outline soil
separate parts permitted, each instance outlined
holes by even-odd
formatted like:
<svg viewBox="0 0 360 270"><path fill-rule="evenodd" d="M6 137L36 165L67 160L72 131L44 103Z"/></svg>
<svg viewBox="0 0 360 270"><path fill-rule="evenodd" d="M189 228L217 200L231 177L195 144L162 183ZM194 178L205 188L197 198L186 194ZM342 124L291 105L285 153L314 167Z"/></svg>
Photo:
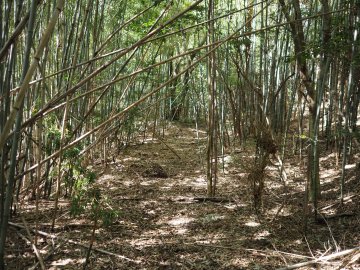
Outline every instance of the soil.
<svg viewBox="0 0 360 270"><path fill-rule="evenodd" d="M322 196L318 206L320 215L315 219L310 207L306 235L304 231L304 189L306 181L304 161L299 162L299 157L286 154L284 161L287 184L280 178L278 159L271 155L271 164L266 167L265 186L261 211L256 213L253 206L251 188L248 183L249 167L253 159L253 148L237 149L227 149L219 159L219 175L216 198L209 199L206 194L206 133L184 124L177 124L168 128L161 140L149 138L135 142L122 149L119 155L109 158L109 164L96 163L91 167L97 174L96 184L107 208L115 210L117 214L112 223L106 226L100 223L95 230L95 240L87 269L274 269L328 255L344 250L360 246L360 212L359 208L360 194L360 169L354 164L347 165L343 205L339 199L339 187L341 170L336 167L334 154L322 150L321 166ZM39 206L39 230L49 235L37 235L37 248L44 260L46 269L81 269L84 263L93 228L93 221L89 215L84 214L74 218L70 216L70 202L64 198L60 203L60 213L53 231L51 225L54 201L41 200ZM8 269L32 269L38 261L35 256L28 233L19 226L10 225L6 257ZM359 250L336 259L309 265L298 269L360 269ZM34 201L21 203L16 215L11 218L13 223L35 229Z"/></svg>

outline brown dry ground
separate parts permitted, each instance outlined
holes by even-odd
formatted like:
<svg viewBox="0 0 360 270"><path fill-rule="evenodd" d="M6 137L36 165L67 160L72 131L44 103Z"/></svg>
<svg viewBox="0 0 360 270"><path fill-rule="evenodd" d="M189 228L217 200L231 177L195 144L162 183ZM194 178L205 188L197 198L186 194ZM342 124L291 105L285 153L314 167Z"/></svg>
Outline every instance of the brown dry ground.
<svg viewBox="0 0 360 270"><path fill-rule="evenodd" d="M242 164L251 162L251 150L231 151L218 160L221 164L217 194L223 201L199 201L195 198L206 196L205 156L206 134L200 130L198 140L196 130L186 125L175 125L168 129L163 140L182 158L180 159L164 144L156 139L128 146L106 167L100 164L92 166L98 174L97 184L103 197L108 199L108 206L120 213L112 225L106 227L102 226L96 230L96 240L88 269L272 269L334 253L338 251L360 246L360 216L359 203L360 188L359 169L351 165L346 171L346 187L344 205L339 204L339 191L340 171L335 168L334 155L324 155L321 159L321 172L323 196L318 206L322 214L331 217L324 222L309 219L307 234L303 234L303 204L305 176L296 157L286 156L285 165L288 180L287 189L280 179L275 159L272 165L267 167L267 173L262 214L255 216L251 201L251 193ZM53 202L42 200L40 206L40 230L57 236L59 238L39 237L37 246L45 259L46 269L81 269L87 250L80 245L63 241L69 239L87 245L92 231L91 220L83 216L74 219L69 216L69 203L65 200L61 201L61 213L54 231L50 230ZM10 226L6 259L9 269L29 269L37 262L25 231ZM305 267L300 269L360 269L359 258L353 253L339 259ZM30 227L34 229L34 202L23 203L19 212L12 221L22 225L21 215ZM155 163L159 164L168 172L169 178L150 177L144 174L144 168ZM45 250L55 248L52 254Z"/></svg>

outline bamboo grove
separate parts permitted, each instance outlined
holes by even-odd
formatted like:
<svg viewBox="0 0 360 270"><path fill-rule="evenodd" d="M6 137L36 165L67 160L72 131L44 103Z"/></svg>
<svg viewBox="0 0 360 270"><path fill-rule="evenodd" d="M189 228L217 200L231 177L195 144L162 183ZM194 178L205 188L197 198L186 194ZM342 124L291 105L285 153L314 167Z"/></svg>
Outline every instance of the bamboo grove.
<svg viewBox="0 0 360 270"><path fill-rule="evenodd" d="M97 158L106 162L113 155L121 154L121 146L146 133L159 137L169 121L187 121L195 124L206 124L208 132L207 161L208 196L215 196L218 171L217 157L235 144L244 146L250 140L255 138L257 145L257 169L263 170L270 155L275 155L281 164L289 152L299 156L300 161L305 160L308 182L306 186L306 204L312 204L316 216L317 202L321 194L319 171L320 142L325 142L327 148L332 149L339 159L339 170L344 171L354 143L358 143L359 133L356 125L358 116L360 81L359 34L360 4L354 0L300 0L282 1L230 0L226 1L208 0L189 1L107 0L48 1L44 0L5 0L0 2L0 113L0 219L0 258L4 257L8 221L24 200L34 200L35 206L40 198L51 199L54 203L53 224L56 223L59 198L80 196L79 180L90 184L95 175L86 166ZM254 174L254 189L261 191L262 185ZM293 137L294 145L291 149L284 143ZM340 185L343 192L345 183L343 174ZM281 179L286 184L286 174Z"/></svg>

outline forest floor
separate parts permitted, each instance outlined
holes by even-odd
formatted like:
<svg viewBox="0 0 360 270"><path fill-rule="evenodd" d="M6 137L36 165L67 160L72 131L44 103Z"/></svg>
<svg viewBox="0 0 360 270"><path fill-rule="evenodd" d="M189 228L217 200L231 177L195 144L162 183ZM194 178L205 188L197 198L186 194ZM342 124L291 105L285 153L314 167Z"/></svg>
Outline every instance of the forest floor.
<svg viewBox="0 0 360 270"><path fill-rule="evenodd" d="M360 171L356 165L348 165L346 172L346 186L344 204L339 203L339 187L341 172L335 165L335 154L323 153L321 160L322 198L318 207L324 218L315 219L309 216L306 236L304 232L303 212L305 169L301 169L298 157L285 156L285 170L288 180L286 186L280 179L276 158L266 169L265 187L262 212L258 216L254 212L246 169L240 164L251 163L253 151L236 149L224 154L219 160L220 164L216 200L206 200L206 133L184 124L176 124L167 129L162 139L149 139L126 147L108 165L100 164L91 166L98 176L96 183L100 190L102 198L107 198L107 206L119 213L110 226L99 226L95 232L95 241L87 269L275 269L300 262L308 261L360 246ZM49 235L38 236L37 248L44 259L46 269L81 269L85 259L87 250L84 246L88 245L91 237L93 222L84 215L74 219L69 213L70 203L66 200L60 201L61 211L54 230L50 230L53 207L53 201L40 200L39 230ZM24 229L11 225L9 229L9 237L6 258L8 269L31 269L37 262L28 235ZM359 254L358 250L331 260L321 260L318 265L311 264L298 269L360 269ZM35 229L34 202L22 203L19 213L11 219L13 223L24 227L24 220L29 228Z"/></svg>

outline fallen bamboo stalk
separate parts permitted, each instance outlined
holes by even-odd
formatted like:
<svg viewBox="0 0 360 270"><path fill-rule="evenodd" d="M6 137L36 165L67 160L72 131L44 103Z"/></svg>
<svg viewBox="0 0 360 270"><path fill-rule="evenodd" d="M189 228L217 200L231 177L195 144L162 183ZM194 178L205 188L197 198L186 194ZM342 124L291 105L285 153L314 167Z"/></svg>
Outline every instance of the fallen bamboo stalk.
<svg viewBox="0 0 360 270"><path fill-rule="evenodd" d="M36 244L34 240L31 236L30 229L27 224L24 218L22 216L23 227L25 230L29 238L30 243L33 250L42 270L43 270L47 269L45 267L44 261L36 246Z"/></svg>
<svg viewBox="0 0 360 270"><path fill-rule="evenodd" d="M335 253L322 257L321 257L308 261L295 264L281 268L276 269L278 270L290 270L295 269L312 264L320 263L326 261L338 258L352 253L356 251L360 251L360 245L359 247L355 247L355 248L342 251Z"/></svg>
<svg viewBox="0 0 360 270"><path fill-rule="evenodd" d="M155 137L157 139L162 143L173 153L181 160L181 158L174 149L170 146L163 140L158 136L156 134Z"/></svg>
<svg viewBox="0 0 360 270"><path fill-rule="evenodd" d="M36 233L42 236L51 238L52 239L59 239L64 241L65 242L80 246L87 249L89 248L89 245L73 240L65 238L56 235L50 234L42 231L31 229L30 230L34 233ZM121 259L124 260L137 264L141 263L141 261L128 258L125 256L121 255L102 249L96 248L92 248L92 250L97 252L100 253L110 255ZM20 229L26 229L25 227L19 224L8 222L9 225Z"/></svg>
<svg viewBox="0 0 360 270"><path fill-rule="evenodd" d="M192 199L198 202L211 202L228 203L232 203L236 202L232 199L220 197L195 197Z"/></svg>
<svg viewBox="0 0 360 270"><path fill-rule="evenodd" d="M46 256L43 258L44 260L45 261L51 257L55 252L57 250L65 243L63 242L58 245L54 247L48 251ZM27 269L29 270L33 270L37 269L37 268L39 264L39 262L37 262L32 266Z"/></svg>

